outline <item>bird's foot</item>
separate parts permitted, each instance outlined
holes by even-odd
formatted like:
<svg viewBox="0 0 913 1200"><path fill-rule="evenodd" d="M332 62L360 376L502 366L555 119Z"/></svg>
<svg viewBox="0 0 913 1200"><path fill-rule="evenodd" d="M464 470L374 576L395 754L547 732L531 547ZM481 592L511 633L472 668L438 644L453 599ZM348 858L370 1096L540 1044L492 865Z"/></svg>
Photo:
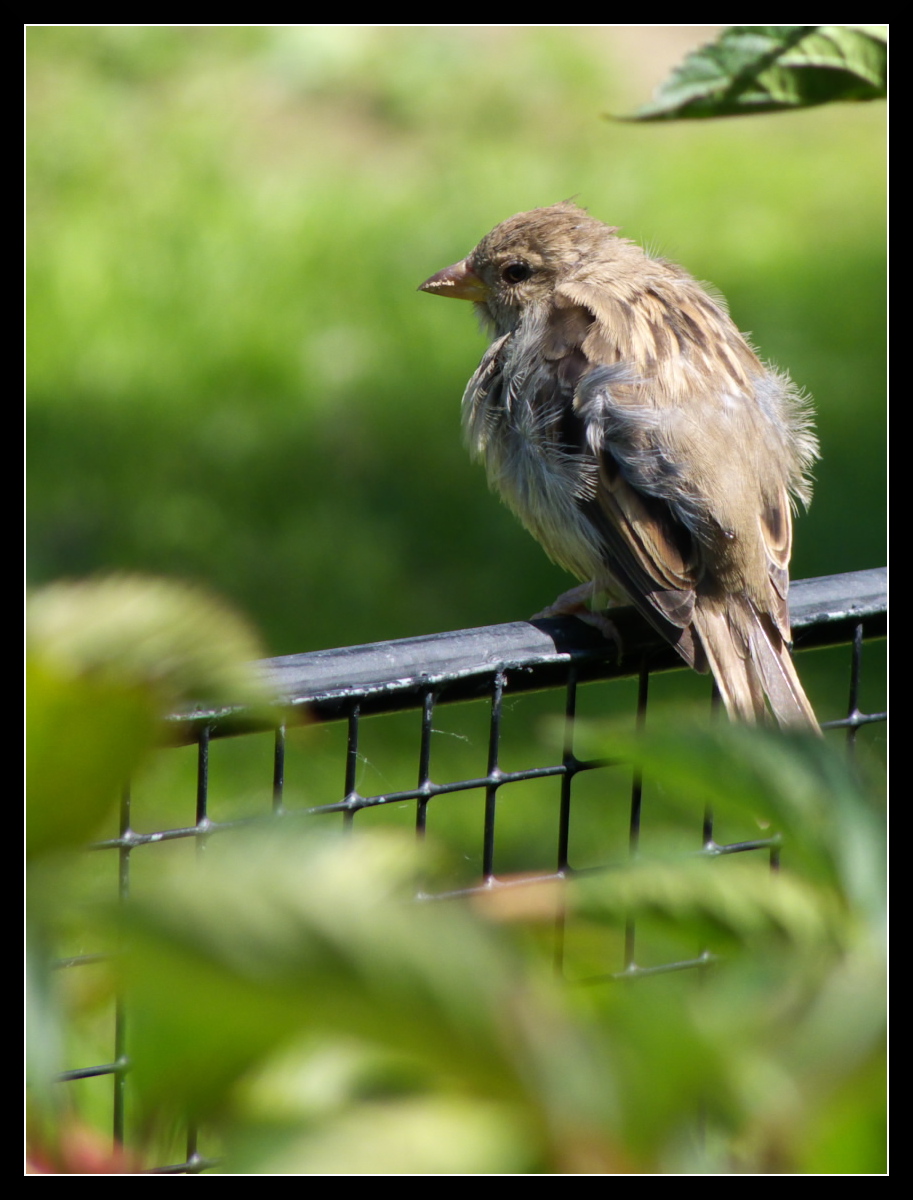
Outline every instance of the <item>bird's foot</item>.
<svg viewBox="0 0 913 1200"><path fill-rule="evenodd" d="M533 615L531 620L544 619L565 616L573 616L601 632L605 638L615 644L620 662L623 652L623 643L616 626L604 613L592 611L587 605L600 592L595 583L591 582L573 588L562 594L550 605Z"/></svg>

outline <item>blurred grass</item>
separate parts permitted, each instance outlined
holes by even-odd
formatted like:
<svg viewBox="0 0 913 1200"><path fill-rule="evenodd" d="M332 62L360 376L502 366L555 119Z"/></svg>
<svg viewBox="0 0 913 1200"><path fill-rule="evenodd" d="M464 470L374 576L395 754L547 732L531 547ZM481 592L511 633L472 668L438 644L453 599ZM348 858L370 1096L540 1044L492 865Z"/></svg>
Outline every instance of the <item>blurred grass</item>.
<svg viewBox="0 0 913 1200"><path fill-rule="evenodd" d="M601 114L631 110L700 29L548 27L46 27L29 29L29 571L33 582L115 566L203 580L244 607L276 654L524 617L568 582L492 497L460 446L458 400L484 346L467 307L442 305L414 292L422 278L464 254L489 228L512 212L575 195L597 215L718 286L764 356L787 368L816 397L823 453L815 504L796 532L795 576L874 566L884 561L884 108L849 104L790 116L644 127L607 123Z"/></svg>

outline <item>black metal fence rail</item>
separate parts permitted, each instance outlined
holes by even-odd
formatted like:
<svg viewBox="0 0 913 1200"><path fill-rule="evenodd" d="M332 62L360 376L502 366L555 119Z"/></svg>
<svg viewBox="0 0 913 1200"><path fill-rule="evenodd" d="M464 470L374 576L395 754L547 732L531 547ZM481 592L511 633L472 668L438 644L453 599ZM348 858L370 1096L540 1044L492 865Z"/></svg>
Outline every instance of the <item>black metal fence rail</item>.
<svg viewBox="0 0 913 1200"><path fill-rule="evenodd" d="M522 622L265 660L262 673L288 710L288 723L346 721L347 735L338 791L308 805L286 804L286 726L275 732L271 780L272 816L283 820L334 816L348 824L370 810L410 807L417 836L425 835L430 807L447 803L446 798L475 790L482 797L475 877L445 895L463 894L477 889L522 886L515 864L507 877L498 871L499 798L516 784L553 779L556 792L550 845L531 869L537 879L565 877L575 869L570 848L576 783L581 775L609 766L607 761L582 761L573 749L579 685L587 682L635 677L638 719L645 719L652 675L683 668L679 658L632 609L612 613L621 648L574 618ZM861 727L886 720L885 711L861 711L859 698L865 643L886 636L886 570L877 569L795 582L790 595L795 649L847 646L845 706L839 718L824 723L825 730L843 729L851 747ZM119 854L118 886L122 897L130 890L131 856L136 849L183 838L205 839L264 819L264 814L219 820L210 805L210 759L214 739L264 733L245 710L197 708L170 718L175 743L197 744L195 793L187 798L187 819L171 827L139 832L134 828L129 794L124 797L118 835L95 844L94 850ZM522 693L560 688L565 725L563 748L552 763L510 770L503 767L501 751L506 699ZM415 786L385 792L359 791L360 738L364 717L416 711ZM484 770L444 782L434 780L434 715L440 705L472 700L488 706ZM67 1071L66 1080L106 1074L114 1077L114 1133L122 1138L128 1061L123 1012L117 1013L112 1061ZM709 856L760 851L775 860L780 842L776 836L727 843L716 841L711 815L695 813L695 851ZM634 926L627 933L623 962L606 965L605 979L699 967L704 958L641 966ZM629 779L625 839L613 858L619 862L638 841L642 817L640 778ZM185 1162L161 1170L190 1172L207 1166L191 1139ZM67 961L71 967L94 960L88 955Z"/></svg>
<svg viewBox="0 0 913 1200"><path fill-rule="evenodd" d="M429 800L484 787L488 794L479 885L495 885L495 800L498 791L511 784L554 776L562 780L562 815L555 848L554 869L560 875L571 868L567 855L570 791L574 776L605 764L578 760L572 746L578 687L585 682L637 677L639 717L646 713L651 675L684 668L678 655L631 608L613 611L621 648L575 618L520 622L264 660L262 674L289 714L288 723L346 721L348 726L343 785L334 797L294 812L299 815L342 814L347 821L369 808L415 801L415 829L423 834ZM886 635L886 569L876 569L795 582L790 595L796 650L846 645L849 649L845 714L822 725L825 730L845 729L851 745L860 727L886 720L885 711L861 712L858 699L864 643ZM196 708L170 718L174 742L197 745L197 777L193 820L171 828L139 833L133 829L126 800L119 835L96 844L95 849L129 852L141 845L217 834L263 818L216 819L209 806L210 748L214 739L264 730L241 708ZM505 698L519 693L564 688L565 739L560 762L507 772L499 762ZM365 717L407 710L421 711L414 788L362 794L356 786L361 725ZM433 716L440 705L475 700L489 703L487 770L445 783L434 782L432 767ZM276 730L272 781L273 813L284 814L286 724Z"/></svg>
<svg viewBox="0 0 913 1200"><path fill-rule="evenodd" d="M573 667L579 682L637 676L645 666L651 673L684 668L681 659L633 609L613 609L612 620L620 635L620 649L595 630L572 617L526 621L274 658L263 663L264 678L286 704L320 720L344 719L356 702L364 715L420 707L431 690L441 703L470 699L487 694L498 671L510 672L512 691L529 691L565 685L568 668ZM860 630L864 639L886 636L886 567L792 582L790 596L792 626L796 651L853 642ZM245 729L244 714L235 709L200 710L176 715L174 723L187 728L186 740L194 740L201 726L208 726L213 737Z"/></svg>

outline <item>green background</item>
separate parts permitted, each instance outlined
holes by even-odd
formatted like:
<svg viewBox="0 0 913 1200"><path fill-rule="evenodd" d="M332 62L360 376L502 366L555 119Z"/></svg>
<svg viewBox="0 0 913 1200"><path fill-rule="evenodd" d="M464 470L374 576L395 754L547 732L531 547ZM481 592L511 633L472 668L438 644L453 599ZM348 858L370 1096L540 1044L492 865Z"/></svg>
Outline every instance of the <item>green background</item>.
<svg viewBox="0 0 913 1200"><path fill-rule="evenodd" d="M47 27L28 30L29 142L29 577L33 583L105 569L136 569L205 582L250 613L274 655L524 618L570 584L501 506L461 446L458 402L485 345L468 305L449 305L415 291L422 279L464 255L491 227L514 212L574 196L594 214L719 288L756 346L814 396L823 451L814 504L797 525L794 578L881 565L884 548L884 105L842 105L767 117L643 125L605 120L642 102L687 49L711 38L716 27L285 27Z"/></svg>

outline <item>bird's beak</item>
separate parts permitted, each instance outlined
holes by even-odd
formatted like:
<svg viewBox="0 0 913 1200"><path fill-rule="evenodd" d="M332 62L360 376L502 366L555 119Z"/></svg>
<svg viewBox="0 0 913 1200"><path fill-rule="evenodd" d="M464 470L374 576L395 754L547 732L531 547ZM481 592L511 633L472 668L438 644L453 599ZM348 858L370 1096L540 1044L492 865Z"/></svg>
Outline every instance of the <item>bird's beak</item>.
<svg viewBox="0 0 913 1200"><path fill-rule="evenodd" d="M418 289L432 294L478 302L485 302L489 293L488 288L470 266L467 258L437 273L422 283Z"/></svg>

